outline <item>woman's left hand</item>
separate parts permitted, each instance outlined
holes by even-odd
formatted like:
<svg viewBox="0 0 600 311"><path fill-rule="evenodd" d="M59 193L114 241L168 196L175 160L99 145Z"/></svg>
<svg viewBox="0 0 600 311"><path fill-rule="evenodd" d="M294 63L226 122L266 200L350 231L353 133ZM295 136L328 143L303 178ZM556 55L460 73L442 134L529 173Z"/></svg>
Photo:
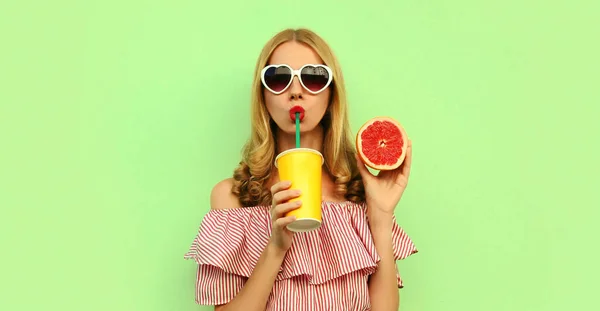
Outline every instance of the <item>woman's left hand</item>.
<svg viewBox="0 0 600 311"><path fill-rule="evenodd" d="M370 217L375 218L382 216L386 218L393 215L395 208L399 202L408 183L412 159L412 143L409 139L406 152L406 156L401 166L396 169L388 171L382 171L376 176L371 173L357 155L357 162L359 170L363 180L365 191L368 210Z"/></svg>

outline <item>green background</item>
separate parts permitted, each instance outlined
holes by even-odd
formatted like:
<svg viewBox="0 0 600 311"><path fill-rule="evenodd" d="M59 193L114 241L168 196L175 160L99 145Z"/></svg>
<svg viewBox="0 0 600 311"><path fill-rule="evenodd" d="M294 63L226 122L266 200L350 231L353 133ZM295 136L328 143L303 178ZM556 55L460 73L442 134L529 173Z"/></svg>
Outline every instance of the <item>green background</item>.
<svg viewBox="0 0 600 311"><path fill-rule="evenodd" d="M410 186L395 214L421 252L398 264L407 287L401 291L401 310L591 310L598 307L599 167L599 5L597 1L260 1L225 1L8 1L0 3L0 245L0 310L210 310L194 305L195 263L182 260L209 205L209 193L213 185L233 172L249 127L249 94L254 64L262 45L276 32L286 27L309 27L323 36L337 53L346 77L353 133L365 121L376 115L392 115L403 123L414 143L414 160Z"/></svg>

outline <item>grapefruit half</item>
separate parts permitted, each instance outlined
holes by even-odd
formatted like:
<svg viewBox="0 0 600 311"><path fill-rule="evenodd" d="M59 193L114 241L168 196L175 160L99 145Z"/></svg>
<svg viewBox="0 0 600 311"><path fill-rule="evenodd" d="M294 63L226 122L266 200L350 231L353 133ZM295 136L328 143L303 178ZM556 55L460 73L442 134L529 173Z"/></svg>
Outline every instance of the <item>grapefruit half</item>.
<svg viewBox="0 0 600 311"><path fill-rule="evenodd" d="M356 145L358 154L361 160L369 167L376 170L392 170L398 168L404 160L406 155L408 143L408 138L405 131L399 122L390 117L381 116L373 118L366 122L359 130L356 136Z"/></svg>

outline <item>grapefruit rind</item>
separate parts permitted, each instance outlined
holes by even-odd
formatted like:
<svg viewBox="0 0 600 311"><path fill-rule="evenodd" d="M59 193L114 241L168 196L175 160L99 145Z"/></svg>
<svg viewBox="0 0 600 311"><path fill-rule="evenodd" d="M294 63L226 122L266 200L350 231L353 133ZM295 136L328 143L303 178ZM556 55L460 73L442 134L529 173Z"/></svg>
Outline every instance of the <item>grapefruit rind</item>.
<svg viewBox="0 0 600 311"><path fill-rule="evenodd" d="M358 155L364 164L373 169L381 171L393 170L399 167L403 162L406 156L408 141L407 135L401 124L393 118L385 116L379 116L381 117L376 117L369 120L361 126L356 136L356 146ZM382 123L392 124L399 132L401 141L400 142L401 145L400 150L391 150L394 151L400 151L400 154L390 163L375 163L376 159L371 159L365 155L362 136L363 133L368 130L374 130L373 126L381 127ZM389 157L390 153L386 151L386 155ZM385 137L381 138L385 140Z"/></svg>

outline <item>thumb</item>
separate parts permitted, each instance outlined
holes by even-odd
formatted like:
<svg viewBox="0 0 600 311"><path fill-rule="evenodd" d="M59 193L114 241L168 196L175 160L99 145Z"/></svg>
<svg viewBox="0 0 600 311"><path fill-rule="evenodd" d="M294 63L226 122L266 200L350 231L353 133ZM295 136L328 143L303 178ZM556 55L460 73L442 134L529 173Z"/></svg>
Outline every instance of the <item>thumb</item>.
<svg viewBox="0 0 600 311"><path fill-rule="evenodd" d="M357 163L357 165L359 172L363 179L363 182L365 182L369 180L369 179L373 177L372 173L367 169L363 161L361 160L359 155L357 153L355 156Z"/></svg>

